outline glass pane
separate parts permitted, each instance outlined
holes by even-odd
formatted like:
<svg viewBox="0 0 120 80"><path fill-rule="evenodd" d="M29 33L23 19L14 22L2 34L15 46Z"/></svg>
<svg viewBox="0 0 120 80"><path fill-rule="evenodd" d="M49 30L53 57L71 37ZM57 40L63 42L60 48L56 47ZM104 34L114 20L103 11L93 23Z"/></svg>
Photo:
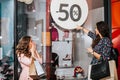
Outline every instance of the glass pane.
<svg viewBox="0 0 120 80"><path fill-rule="evenodd" d="M0 79L14 80L13 79L13 74L14 70L13 72L14 66L14 55L13 57L14 53L13 49L14 43L14 31L13 33L14 29L14 15L13 17L14 13L14 0L0 0Z"/></svg>
<svg viewBox="0 0 120 80"><path fill-rule="evenodd" d="M18 0L17 3L17 23L16 30L17 28L16 33L16 44L18 44L18 42L23 36L27 36L26 35L31 37L33 42L36 44L36 48L40 56L41 54L43 58L43 64L45 60L44 59L46 58L44 54L45 54L46 51L45 50L43 46L42 48L42 33L43 29L46 30L45 28L46 26L46 14L45 16L46 12L46 0L29 0L27 3L27 0L25 1L26 0L22 1L24 0ZM15 65L18 65L17 70L18 72L16 74L18 73L18 77L16 79L24 77L19 75L21 74L22 76L21 72L24 71L22 72L26 71L22 69L23 67L21 63L20 64L19 59L17 63L17 60L15 61L16 63ZM16 57L14 58L19 58L17 57ZM28 72L27 72L25 73L30 73ZM30 76L28 75L27 75L25 76Z"/></svg>

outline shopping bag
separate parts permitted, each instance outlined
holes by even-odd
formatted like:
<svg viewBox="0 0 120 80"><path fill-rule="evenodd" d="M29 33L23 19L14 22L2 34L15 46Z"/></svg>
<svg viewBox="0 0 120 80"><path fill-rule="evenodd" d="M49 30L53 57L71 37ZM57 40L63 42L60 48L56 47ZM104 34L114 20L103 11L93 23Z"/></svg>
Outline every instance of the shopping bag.
<svg viewBox="0 0 120 80"><path fill-rule="evenodd" d="M45 70L42 65L43 64L38 63L40 62L36 60L34 62L36 70L38 77L42 77L47 75L46 74Z"/></svg>
<svg viewBox="0 0 120 80"><path fill-rule="evenodd" d="M91 71L90 78L94 80L98 80L102 78L110 76L110 72L109 65L108 61L104 61L106 62L100 62L102 63L95 64L91 66Z"/></svg>
<svg viewBox="0 0 120 80"><path fill-rule="evenodd" d="M117 71L116 64L114 60L110 60L109 63L110 73L110 77L106 77L99 80L118 80L118 76Z"/></svg>
<svg viewBox="0 0 120 80"><path fill-rule="evenodd" d="M29 76L34 79L37 79L38 77L35 66L34 61L32 61L31 65L30 63L29 72Z"/></svg>

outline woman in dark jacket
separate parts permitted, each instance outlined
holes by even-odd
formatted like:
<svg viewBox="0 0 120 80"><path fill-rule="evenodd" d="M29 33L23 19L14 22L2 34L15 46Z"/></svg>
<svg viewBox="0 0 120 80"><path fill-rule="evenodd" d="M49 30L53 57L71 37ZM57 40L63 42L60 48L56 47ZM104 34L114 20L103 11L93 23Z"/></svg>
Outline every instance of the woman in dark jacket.
<svg viewBox="0 0 120 80"><path fill-rule="evenodd" d="M94 56L91 62L91 64L95 64L99 62L109 60L110 58L110 54L112 43L110 38L109 29L108 25L103 21L99 21L101 22L97 22L96 25L95 33L92 32L87 29L86 29L83 27L79 26L75 29L79 30L83 30L86 34L87 32L87 35L91 37L93 40L93 41L91 46L92 47L87 49L89 53L90 53Z"/></svg>

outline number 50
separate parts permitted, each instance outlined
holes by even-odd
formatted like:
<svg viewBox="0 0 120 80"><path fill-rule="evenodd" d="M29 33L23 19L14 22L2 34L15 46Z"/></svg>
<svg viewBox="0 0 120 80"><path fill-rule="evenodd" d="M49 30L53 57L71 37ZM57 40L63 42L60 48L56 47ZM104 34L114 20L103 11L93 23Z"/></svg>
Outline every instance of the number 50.
<svg viewBox="0 0 120 80"><path fill-rule="evenodd" d="M81 17L81 9L79 5L75 4L71 6L70 11L70 18L74 21L79 21ZM66 4L60 4L59 12L66 14L65 15L65 17L58 17L58 19L62 21L66 21L69 17L69 12L66 10L62 8L64 7L68 7L70 5ZM77 8L78 10L78 12L74 11L74 8ZM74 17L75 14L77 17Z"/></svg>

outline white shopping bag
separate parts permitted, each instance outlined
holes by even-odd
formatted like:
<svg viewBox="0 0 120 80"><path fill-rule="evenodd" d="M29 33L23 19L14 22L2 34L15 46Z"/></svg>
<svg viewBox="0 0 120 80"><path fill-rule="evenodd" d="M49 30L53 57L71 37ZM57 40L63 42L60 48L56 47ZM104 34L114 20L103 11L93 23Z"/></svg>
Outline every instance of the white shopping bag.
<svg viewBox="0 0 120 80"><path fill-rule="evenodd" d="M36 70L37 73L39 77L45 76L46 74L44 69L42 65L43 64L38 63L40 62L36 60L34 62Z"/></svg>

